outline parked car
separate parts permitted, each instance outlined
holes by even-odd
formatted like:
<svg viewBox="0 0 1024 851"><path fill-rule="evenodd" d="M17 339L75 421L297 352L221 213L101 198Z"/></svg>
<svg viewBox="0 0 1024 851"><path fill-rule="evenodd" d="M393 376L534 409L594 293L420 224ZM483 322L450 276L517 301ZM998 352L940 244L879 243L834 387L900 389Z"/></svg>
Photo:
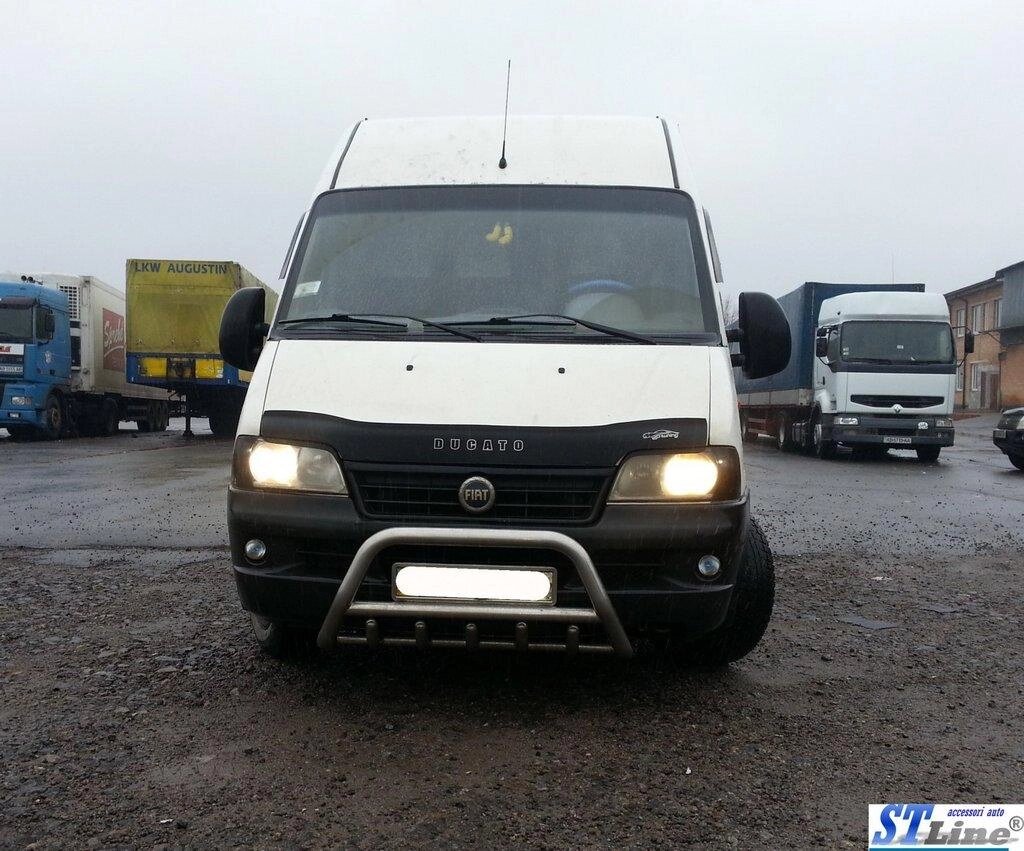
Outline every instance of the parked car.
<svg viewBox="0 0 1024 851"><path fill-rule="evenodd" d="M1012 464L1020 470L1024 470L1024 407L1017 407L1004 412L993 433L993 442L1009 459Z"/></svg>

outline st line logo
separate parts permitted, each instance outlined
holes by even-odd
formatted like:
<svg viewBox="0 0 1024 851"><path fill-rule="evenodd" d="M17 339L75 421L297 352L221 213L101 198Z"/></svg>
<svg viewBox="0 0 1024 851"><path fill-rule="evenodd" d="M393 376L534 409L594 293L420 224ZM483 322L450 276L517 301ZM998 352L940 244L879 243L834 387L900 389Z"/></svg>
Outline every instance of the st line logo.
<svg viewBox="0 0 1024 851"><path fill-rule="evenodd" d="M102 364L104 369L124 371L126 362L126 341L125 320L123 316L105 308L102 310L103 332L103 351Z"/></svg>
<svg viewBox="0 0 1024 851"><path fill-rule="evenodd" d="M895 803L870 805L868 835L870 851L901 848L936 849L940 848L971 849L975 851L1007 851L1011 848L1019 848L1024 835L1024 805L996 804L949 804Z"/></svg>

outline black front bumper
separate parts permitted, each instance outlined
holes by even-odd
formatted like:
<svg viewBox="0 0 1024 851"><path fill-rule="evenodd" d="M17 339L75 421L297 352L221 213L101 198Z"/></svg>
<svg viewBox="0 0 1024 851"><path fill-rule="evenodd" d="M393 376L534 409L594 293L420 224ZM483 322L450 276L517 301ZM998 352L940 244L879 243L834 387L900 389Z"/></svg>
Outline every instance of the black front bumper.
<svg viewBox="0 0 1024 851"><path fill-rule="evenodd" d="M1005 436L997 436L997 432L993 432L993 442L1004 454L1024 457L1024 429L1007 429L1003 431Z"/></svg>
<svg viewBox="0 0 1024 851"><path fill-rule="evenodd" d="M825 415L822 420L823 434L824 439L851 446L886 446L891 448L946 447L954 445L954 429L950 427L935 427L935 416L866 416L858 414L858 425L841 425L836 422L837 415Z"/></svg>
<svg viewBox="0 0 1024 851"><path fill-rule="evenodd" d="M720 625L727 612L748 523L747 497L727 503L680 505L607 505L594 524L523 526L517 528L560 532L577 541L588 552L622 624L631 634L668 629L697 636ZM251 491L231 488L228 501L228 523L235 577L243 608L269 619L311 629L319 629L356 551L372 534L394 527L451 527L459 522L431 523L370 520L361 516L347 497ZM397 562L422 561L447 564L535 564L558 568L558 604L588 606L591 601L571 566L557 553L540 550L477 550L450 546L395 548L381 553L361 586L356 599L391 600L391 566ZM718 556L723 569L713 582L699 579L694 566L702 555ZM263 563L251 564L244 555L245 542L256 537L269 547ZM469 529L488 525L478 520L465 523ZM516 525L494 524L491 528L514 529Z"/></svg>

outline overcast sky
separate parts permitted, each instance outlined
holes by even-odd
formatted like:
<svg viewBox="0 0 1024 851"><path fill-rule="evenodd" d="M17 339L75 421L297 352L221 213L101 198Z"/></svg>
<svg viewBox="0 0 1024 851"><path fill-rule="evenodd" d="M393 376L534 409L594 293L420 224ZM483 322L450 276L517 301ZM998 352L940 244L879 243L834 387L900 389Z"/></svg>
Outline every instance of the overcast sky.
<svg viewBox="0 0 1024 851"><path fill-rule="evenodd" d="M615 113L676 115L716 230L728 289L784 293L802 280L889 281L914 279L939 292L979 280L1024 257L1024 3L651 3L549 2L423 3L58 3L0 0L0 270L93 274L123 288L126 257L235 259L273 285L295 223L337 139L358 117L498 113L503 105L505 58L512 58L511 110L518 113Z"/></svg>

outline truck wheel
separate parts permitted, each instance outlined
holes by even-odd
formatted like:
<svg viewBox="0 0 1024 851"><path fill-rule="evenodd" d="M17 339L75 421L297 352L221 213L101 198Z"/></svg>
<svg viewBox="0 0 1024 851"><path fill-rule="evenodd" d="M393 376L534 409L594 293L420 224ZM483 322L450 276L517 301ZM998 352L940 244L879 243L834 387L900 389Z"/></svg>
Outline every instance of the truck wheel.
<svg viewBox="0 0 1024 851"><path fill-rule="evenodd" d="M756 435L749 430L749 418L746 412L741 412L739 417L740 421L741 440L746 443L756 442Z"/></svg>
<svg viewBox="0 0 1024 851"><path fill-rule="evenodd" d="M210 411L208 419L211 431L215 437L221 438L234 437L237 428L240 415L240 410L218 408Z"/></svg>
<svg viewBox="0 0 1024 851"><path fill-rule="evenodd" d="M317 649L315 633L270 620L259 615L249 614L255 638L261 650L270 657L283 661L299 659L316 655Z"/></svg>
<svg viewBox="0 0 1024 851"><path fill-rule="evenodd" d="M150 426L151 431L156 432L163 432L167 430L169 423L169 410L166 402L157 402L155 405L155 411L154 420L151 421Z"/></svg>
<svg viewBox="0 0 1024 851"><path fill-rule="evenodd" d="M919 460L923 462L934 462L938 460L941 451L941 447L927 446L929 447L921 447L916 449L916 453Z"/></svg>
<svg viewBox="0 0 1024 851"><path fill-rule="evenodd" d="M789 416L783 412L779 417L776 423L776 441L778 450L786 452L791 451L794 447L794 442L792 438L792 425Z"/></svg>
<svg viewBox="0 0 1024 851"><path fill-rule="evenodd" d="M813 454L820 459L829 460L835 457L837 447L834 441L824 439L822 435L822 427L820 414L816 413L812 421L810 432Z"/></svg>
<svg viewBox="0 0 1024 851"><path fill-rule="evenodd" d="M40 434L44 440L56 440L61 437L64 429L64 414L60 399L54 395L49 395L47 399L43 411L43 418L40 429Z"/></svg>
<svg viewBox="0 0 1024 851"><path fill-rule="evenodd" d="M1019 470L1024 471L1024 455L1008 455L1009 462Z"/></svg>
<svg viewBox="0 0 1024 851"><path fill-rule="evenodd" d="M726 620L719 627L695 640L685 642L680 649L682 658L685 663L702 667L720 667L744 657L752 651L764 635L772 614L775 586L773 557L766 538L759 525L752 518L749 523L746 541Z"/></svg>
<svg viewBox="0 0 1024 851"><path fill-rule="evenodd" d="M98 431L100 436L112 436L118 433L120 421L120 411L117 402L113 399L107 398L103 400L98 417Z"/></svg>

